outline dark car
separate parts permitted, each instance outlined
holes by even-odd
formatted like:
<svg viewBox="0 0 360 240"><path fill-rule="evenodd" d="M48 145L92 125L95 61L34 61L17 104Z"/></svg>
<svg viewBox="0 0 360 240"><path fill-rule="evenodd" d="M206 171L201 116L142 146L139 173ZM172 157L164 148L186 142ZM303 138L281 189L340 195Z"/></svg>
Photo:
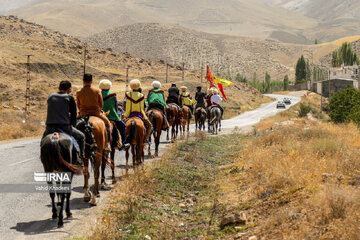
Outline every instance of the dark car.
<svg viewBox="0 0 360 240"><path fill-rule="evenodd" d="M290 98L285 97L283 100L284 103L288 105L292 104L291 103L291 102Z"/></svg>
<svg viewBox="0 0 360 240"><path fill-rule="evenodd" d="M278 101L276 105L276 108L284 108L285 110L286 106L285 103L282 101Z"/></svg>

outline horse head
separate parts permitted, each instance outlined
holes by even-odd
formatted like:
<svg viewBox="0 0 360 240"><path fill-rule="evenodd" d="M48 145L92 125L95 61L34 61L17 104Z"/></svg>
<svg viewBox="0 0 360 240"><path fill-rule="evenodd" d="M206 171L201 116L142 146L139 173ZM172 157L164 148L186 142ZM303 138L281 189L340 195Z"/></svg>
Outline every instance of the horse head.
<svg viewBox="0 0 360 240"><path fill-rule="evenodd" d="M89 120L90 117L88 116L84 117L78 117L76 122L76 126L75 127L79 130L84 133L86 142L86 151L90 153L95 152L97 148L93 132L93 127Z"/></svg>

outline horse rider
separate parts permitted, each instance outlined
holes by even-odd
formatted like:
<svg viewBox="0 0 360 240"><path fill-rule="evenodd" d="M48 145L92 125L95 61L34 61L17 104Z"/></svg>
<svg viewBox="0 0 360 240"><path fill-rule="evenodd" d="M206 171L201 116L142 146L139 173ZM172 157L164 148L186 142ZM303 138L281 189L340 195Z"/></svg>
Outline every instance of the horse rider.
<svg viewBox="0 0 360 240"><path fill-rule="evenodd" d="M118 150L125 150L129 148L130 144L126 143L126 139L125 141L126 135L126 126L124 122L122 120L118 113L119 109L118 108L118 104L117 97L116 93L114 93L110 92L110 88L112 87L112 83L111 81L107 79L102 79L99 84L99 88L103 91L101 91L103 100L103 106L102 110L107 113L108 111L109 113L107 116L108 119L115 122L116 126L120 133L122 141L122 147Z"/></svg>
<svg viewBox="0 0 360 240"><path fill-rule="evenodd" d="M206 109L205 105L206 95L205 93L201 91L202 87L201 86L197 86L199 87L196 87L196 91L197 91L195 95L195 99L197 103L196 102L195 110L200 107Z"/></svg>
<svg viewBox="0 0 360 240"><path fill-rule="evenodd" d="M83 79L83 88L77 91L76 95L76 99L77 105L79 109L79 113L78 115L83 117L91 115L95 116L101 119L105 124L108 135L108 139L107 143L106 150L110 150L110 145L111 135L110 131L111 127L111 123L104 112L102 112L103 104L103 98L101 92L98 88L92 87L93 78L91 74L84 74Z"/></svg>
<svg viewBox="0 0 360 240"><path fill-rule="evenodd" d="M70 94L72 89L70 81L61 81L59 85L58 92L50 95L47 100L47 112L46 129L43 134L43 138L54 131L60 130L67 134L72 135L76 140L79 146L79 156L82 161L85 157L85 152L84 154L85 146L85 135L80 131L74 127L76 122L77 110L76 104L74 98Z"/></svg>
<svg viewBox="0 0 360 240"><path fill-rule="evenodd" d="M146 128L146 133L144 138L144 142L147 142L150 136L152 129L152 125L147 116L144 110L144 96L143 94L139 92L141 86L141 82L137 79L134 79L130 81L130 87L132 91L127 92L126 95L126 101L125 118L128 119L133 117L137 117L143 120L144 124Z"/></svg>
<svg viewBox="0 0 360 240"><path fill-rule="evenodd" d="M175 83L172 83L171 87L168 90L168 97L166 102L167 104L172 103L176 104L179 109L180 104L179 103L179 97L180 93L178 88L177 87Z"/></svg>
<svg viewBox="0 0 360 240"><path fill-rule="evenodd" d="M148 111L152 109L157 109L161 111L162 112L164 121L163 122L163 130L167 130L169 126L167 119L166 114L165 108L168 108L168 106L165 102L164 90L161 90L161 83L158 81L153 81L152 83L153 89L150 90L147 97L148 108L147 109Z"/></svg>
<svg viewBox="0 0 360 240"><path fill-rule="evenodd" d="M213 90L214 88L209 87L211 88L207 89L206 104L207 117L209 120L210 116L211 100L211 98L213 94Z"/></svg>
<svg viewBox="0 0 360 240"><path fill-rule="evenodd" d="M220 104L222 102L222 98L219 95L218 89L214 88L213 91L213 95L212 95L210 100L211 102L211 107L215 106L219 108L221 111L221 118L223 117L223 113L224 111Z"/></svg>
<svg viewBox="0 0 360 240"><path fill-rule="evenodd" d="M191 113L192 113L194 109L193 108L193 102L189 92L187 91L187 87L185 86L181 86L180 102L181 106L186 106L190 108Z"/></svg>

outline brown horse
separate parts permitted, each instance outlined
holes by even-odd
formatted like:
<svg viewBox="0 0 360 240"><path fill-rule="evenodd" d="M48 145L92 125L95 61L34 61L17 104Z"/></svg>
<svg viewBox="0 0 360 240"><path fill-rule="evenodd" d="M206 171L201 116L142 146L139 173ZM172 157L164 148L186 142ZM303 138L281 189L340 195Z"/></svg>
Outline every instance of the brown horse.
<svg viewBox="0 0 360 240"><path fill-rule="evenodd" d="M108 138L106 128L104 122L99 118L95 116L91 116L88 122L92 125L92 130L90 133L85 130L81 129L81 126L77 127L78 128L84 132L87 140L93 136L96 142L97 148L94 154L88 154L87 152L87 157L84 161L84 171L83 171L85 183L84 184L84 201L88 202L89 200L91 205L96 206L96 197L100 197L99 190L99 185L100 167L104 159L104 151L106 144ZM88 184L89 177L89 173L88 169L89 165L89 158L93 164L94 174L94 187L92 196L90 195L89 190L89 182ZM110 133L112 130L110 128Z"/></svg>
<svg viewBox="0 0 360 240"><path fill-rule="evenodd" d="M114 121L110 121L112 128L112 133L111 151L110 153L106 152L104 152L103 157L103 159L101 167L101 189L107 189L107 185L105 179L105 172L106 166L107 164L111 166L112 176L112 184L116 184L115 171L115 151L120 148L122 144L119 147L119 141L121 144L121 136L118 130Z"/></svg>
<svg viewBox="0 0 360 240"><path fill-rule="evenodd" d="M187 131L189 134L190 128L189 130L190 123L192 116L192 114L190 108L186 106L184 106L181 108L181 112L183 117L182 122L180 129L182 128L182 133L185 133L185 128L187 125Z"/></svg>
<svg viewBox="0 0 360 240"><path fill-rule="evenodd" d="M146 129L144 123L140 118L134 117L129 119L126 122L126 130L127 142L131 144L131 150L133 158L133 166L134 168L139 165L144 161L144 140ZM127 149L126 152L126 171L128 171L128 169L129 149Z"/></svg>
<svg viewBox="0 0 360 240"><path fill-rule="evenodd" d="M161 111L157 109L152 109L147 112L147 115L149 119L153 126L153 130L152 132L154 137L155 147L155 157L158 157L158 152L162 130L164 122L163 115ZM151 134L149 140L148 155L151 156Z"/></svg>
<svg viewBox="0 0 360 240"><path fill-rule="evenodd" d="M167 119L169 124L169 128L167 130L167 141L169 141L169 134L170 126L172 127L171 132L171 142L173 142L176 140L178 133L178 129L180 122L179 110L178 107L174 104L170 103L169 105L168 103L169 108L166 108Z"/></svg>
<svg viewBox="0 0 360 240"><path fill-rule="evenodd" d="M207 114L206 110L202 107L198 107L195 111L194 115L195 117L195 124L196 122L195 130L197 130L197 129L205 131L205 125Z"/></svg>

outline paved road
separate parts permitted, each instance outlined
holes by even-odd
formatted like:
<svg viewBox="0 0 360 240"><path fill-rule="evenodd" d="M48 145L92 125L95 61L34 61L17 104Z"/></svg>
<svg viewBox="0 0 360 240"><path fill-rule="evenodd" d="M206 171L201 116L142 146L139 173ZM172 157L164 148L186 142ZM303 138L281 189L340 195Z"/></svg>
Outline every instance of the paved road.
<svg viewBox="0 0 360 240"><path fill-rule="evenodd" d="M83 176L75 176L73 182L73 190L71 200L71 207L74 218L70 220L66 220L63 228L57 229L57 221L51 220L51 212L50 199L48 193L1 193L4 189L0 189L0 239L66 239L73 236L77 233L83 234L78 227L80 223L84 224L90 216L94 215L94 211L98 211L109 192L101 192L102 196L98 201L100 206L95 207L91 207L82 200L83 194L82 188L83 184ZM23 140L0 143L0 184L15 184L34 183L33 172L41 172L43 168L39 158L39 144L40 140L36 138ZM243 129L248 128L259 122L260 120L276 114L283 110L276 110L276 101L265 105L253 111L247 112L237 117L222 122L223 128L227 132L231 131L236 127ZM124 153L119 151L116 155L117 177L122 173L121 167L124 163ZM292 104L295 104L301 100L297 97L289 96L292 100ZM285 95L267 95L277 99L282 99ZM160 152L163 152L169 144L161 144ZM93 184L93 178L90 178L90 184ZM107 177L111 172L107 171Z"/></svg>

